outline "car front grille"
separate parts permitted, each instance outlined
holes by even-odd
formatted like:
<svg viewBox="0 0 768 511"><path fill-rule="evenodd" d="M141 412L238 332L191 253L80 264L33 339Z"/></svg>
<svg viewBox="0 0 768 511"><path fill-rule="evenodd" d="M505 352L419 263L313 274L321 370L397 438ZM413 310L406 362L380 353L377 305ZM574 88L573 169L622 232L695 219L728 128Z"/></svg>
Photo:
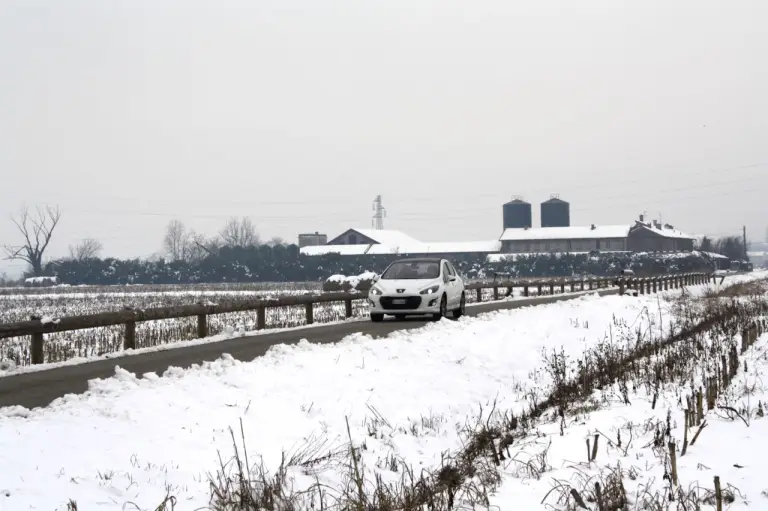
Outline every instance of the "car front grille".
<svg viewBox="0 0 768 511"><path fill-rule="evenodd" d="M408 310L417 309L421 304L422 299L420 296L402 297L389 297L385 296L380 298L381 307L388 310ZM394 303L395 300L404 300L405 303Z"/></svg>

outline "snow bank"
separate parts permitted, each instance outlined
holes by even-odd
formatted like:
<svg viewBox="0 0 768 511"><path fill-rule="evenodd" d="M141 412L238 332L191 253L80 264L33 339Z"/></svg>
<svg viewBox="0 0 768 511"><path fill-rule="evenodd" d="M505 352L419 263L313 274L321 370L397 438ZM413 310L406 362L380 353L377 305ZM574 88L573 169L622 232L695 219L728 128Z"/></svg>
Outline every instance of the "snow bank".
<svg viewBox="0 0 768 511"><path fill-rule="evenodd" d="M186 510L206 507L209 497L207 473L217 469L219 452L226 459L231 451L230 427L237 429L242 418L251 463L260 454L269 470L278 466L282 450L297 449L311 437L328 439L329 447L345 441L347 417L354 442L365 442L364 463L371 469L388 456L401 456L415 467L437 467L442 453L460 447L460 426L498 396L500 407L524 407L524 395L533 387L547 385L546 375L541 374L542 350L562 349L574 356L603 338L617 322L658 332L665 329L670 307L656 295L629 297L589 295L570 301L429 324L420 329L392 334L385 341L356 333L337 345L313 345L304 341L294 346L275 346L263 357L245 364L228 356L189 370L169 369L162 377L152 374L137 376L118 368L114 378L92 381L87 394L66 396L44 409L7 408L0 410L0 466L14 466L2 481L3 505L15 509L63 509L68 498L76 500L80 508L120 509L129 500L143 509L157 507L169 488ZM327 485L338 486L341 476L332 465L318 474ZM371 438L369 429L373 415L382 417L388 426L378 424L380 434ZM297 486L313 483L298 475Z"/></svg>
<svg viewBox="0 0 768 511"><path fill-rule="evenodd" d="M323 285L323 291L329 292L338 291L368 291L373 283L373 279L376 277L376 273L367 271L355 276L333 275L326 280Z"/></svg>

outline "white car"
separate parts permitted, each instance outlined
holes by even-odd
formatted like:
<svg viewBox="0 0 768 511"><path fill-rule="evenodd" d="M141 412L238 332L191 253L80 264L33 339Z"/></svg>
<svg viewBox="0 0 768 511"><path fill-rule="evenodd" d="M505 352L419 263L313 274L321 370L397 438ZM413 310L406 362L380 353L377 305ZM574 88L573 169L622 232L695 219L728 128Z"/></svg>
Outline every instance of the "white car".
<svg viewBox="0 0 768 511"><path fill-rule="evenodd" d="M447 259L431 258L415 258L395 261L376 279L369 292L370 317L373 322L381 321L385 315L393 315L400 320L408 315L431 315L434 321L446 317L449 310L456 319L465 313L466 300L464 283L451 263Z"/></svg>

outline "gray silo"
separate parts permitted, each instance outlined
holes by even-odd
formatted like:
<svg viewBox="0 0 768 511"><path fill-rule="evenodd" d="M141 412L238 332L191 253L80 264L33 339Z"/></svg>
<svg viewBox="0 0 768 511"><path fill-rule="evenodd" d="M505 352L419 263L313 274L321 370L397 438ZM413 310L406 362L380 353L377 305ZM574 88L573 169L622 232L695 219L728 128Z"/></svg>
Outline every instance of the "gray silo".
<svg viewBox="0 0 768 511"><path fill-rule="evenodd" d="M513 228L532 228L532 208L531 204L516 196L513 200L503 205L503 223L504 229Z"/></svg>
<svg viewBox="0 0 768 511"><path fill-rule="evenodd" d="M560 199L557 195L553 195L550 199L541 203L541 227L566 227L570 226L570 207L569 203Z"/></svg>

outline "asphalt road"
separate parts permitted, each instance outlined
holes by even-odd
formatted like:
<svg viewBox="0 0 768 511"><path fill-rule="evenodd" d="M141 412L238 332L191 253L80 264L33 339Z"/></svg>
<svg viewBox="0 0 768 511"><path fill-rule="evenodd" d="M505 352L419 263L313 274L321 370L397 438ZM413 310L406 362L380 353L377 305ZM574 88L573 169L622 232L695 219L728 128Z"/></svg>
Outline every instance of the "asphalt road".
<svg viewBox="0 0 768 511"><path fill-rule="evenodd" d="M16 405L30 408L46 406L56 399L66 395L82 393L87 390L89 380L114 376L115 365L138 375L152 372L161 374L171 366L186 368L207 361L214 361L226 352L238 360L249 361L263 355L272 346L278 344L294 344L305 338L312 343L335 343L351 333L362 332L376 338L384 337L397 330L407 330L423 326L428 321L419 319L401 321L384 321L380 323L358 321L244 337L180 348L126 356L4 377L0 377L0 407ZM504 309L513 309L571 299L583 293L577 293L504 301L489 302L467 306L467 316L473 316L485 312ZM601 295L618 294L618 288L596 291Z"/></svg>

